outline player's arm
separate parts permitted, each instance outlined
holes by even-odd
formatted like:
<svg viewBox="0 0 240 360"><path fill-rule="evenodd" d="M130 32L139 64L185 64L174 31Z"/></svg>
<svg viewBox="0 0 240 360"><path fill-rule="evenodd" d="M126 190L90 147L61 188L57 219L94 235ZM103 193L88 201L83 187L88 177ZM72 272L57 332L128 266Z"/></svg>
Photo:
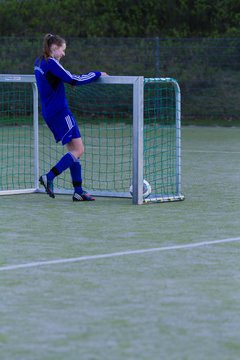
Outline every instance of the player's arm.
<svg viewBox="0 0 240 360"><path fill-rule="evenodd" d="M72 74L63 67L59 62L52 58L51 58L47 61L49 61L49 69L54 75L62 80L62 81L72 85L76 86L89 83L95 80L101 76L103 74L100 72L93 72L93 71L86 74L78 75L76 75Z"/></svg>
<svg viewBox="0 0 240 360"><path fill-rule="evenodd" d="M76 86L89 83L97 79L101 76L101 72L88 72L90 73L79 75L72 75L73 81L72 79L71 85L75 85Z"/></svg>

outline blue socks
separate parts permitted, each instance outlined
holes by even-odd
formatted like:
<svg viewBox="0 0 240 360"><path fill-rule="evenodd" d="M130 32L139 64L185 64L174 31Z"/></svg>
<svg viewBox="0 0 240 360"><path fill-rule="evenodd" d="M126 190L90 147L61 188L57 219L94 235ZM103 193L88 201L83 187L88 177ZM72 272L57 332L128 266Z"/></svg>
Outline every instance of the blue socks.
<svg viewBox="0 0 240 360"><path fill-rule="evenodd" d="M81 167L80 160L78 159L71 165L70 169L72 180L73 186L76 193L81 194L83 190L82 189L82 184Z"/></svg>
<svg viewBox="0 0 240 360"><path fill-rule="evenodd" d="M82 193L82 184L81 167L80 160L76 158L75 157L71 152L69 152L63 156L60 160L47 174L47 179L52 182L54 178L59 175L68 168L70 168L73 186L75 191L76 192L80 194Z"/></svg>
<svg viewBox="0 0 240 360"><path fill-rule="evenodd" d="M75 162L73 161L77 161L77 159L69 152L63 156L60 160L47 174L47 179L51 181L57 176L67 169L68 168Z"/></svg>

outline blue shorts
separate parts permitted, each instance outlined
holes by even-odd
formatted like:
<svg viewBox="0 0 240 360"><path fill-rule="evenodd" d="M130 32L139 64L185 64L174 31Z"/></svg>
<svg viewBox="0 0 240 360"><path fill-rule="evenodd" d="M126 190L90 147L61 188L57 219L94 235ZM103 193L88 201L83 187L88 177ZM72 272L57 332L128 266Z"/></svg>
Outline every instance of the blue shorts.
<svg viewBox="0 0 240 360"><path fill-rule="evenodd" d="M54 136L56 142L57 142L61 141L63 146L64 145L68 143L74 138L80 138L81 134L77 124L72 114L68 110L68 112L59 113L58 115L53 118L45 120L49 128L52 132Z"/></svg>

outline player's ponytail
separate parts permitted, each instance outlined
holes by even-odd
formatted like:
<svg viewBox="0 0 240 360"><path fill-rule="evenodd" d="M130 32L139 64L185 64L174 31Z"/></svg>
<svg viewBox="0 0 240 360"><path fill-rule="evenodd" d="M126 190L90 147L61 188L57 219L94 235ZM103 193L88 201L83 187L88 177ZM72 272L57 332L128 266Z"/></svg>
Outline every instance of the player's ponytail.
<svg viewBox="0 0 240 360"><path fill-rule="evenodd" d="M42 51L42 57L44 57L47 61L51 55L51 46L54 44L58 46L62 46L62 45L67 42L61 37L57 35L50 34L46 34L44 37Z"/></svg>

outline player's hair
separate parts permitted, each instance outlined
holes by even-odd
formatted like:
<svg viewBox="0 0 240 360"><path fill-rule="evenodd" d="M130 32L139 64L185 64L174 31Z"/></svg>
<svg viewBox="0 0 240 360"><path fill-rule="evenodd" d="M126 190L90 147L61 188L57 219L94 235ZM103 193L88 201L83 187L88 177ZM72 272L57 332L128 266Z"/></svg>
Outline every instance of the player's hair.
<svg viewBox="0 0 240 360"><path fill-rule="evenodd" d="M51 55L51 46L54 44L58 46L62 46L65 42L66 43L65 39L57 35L50 34L46 34L44 37L42 51L42 57L44 57L47 61Z"/></svg>

